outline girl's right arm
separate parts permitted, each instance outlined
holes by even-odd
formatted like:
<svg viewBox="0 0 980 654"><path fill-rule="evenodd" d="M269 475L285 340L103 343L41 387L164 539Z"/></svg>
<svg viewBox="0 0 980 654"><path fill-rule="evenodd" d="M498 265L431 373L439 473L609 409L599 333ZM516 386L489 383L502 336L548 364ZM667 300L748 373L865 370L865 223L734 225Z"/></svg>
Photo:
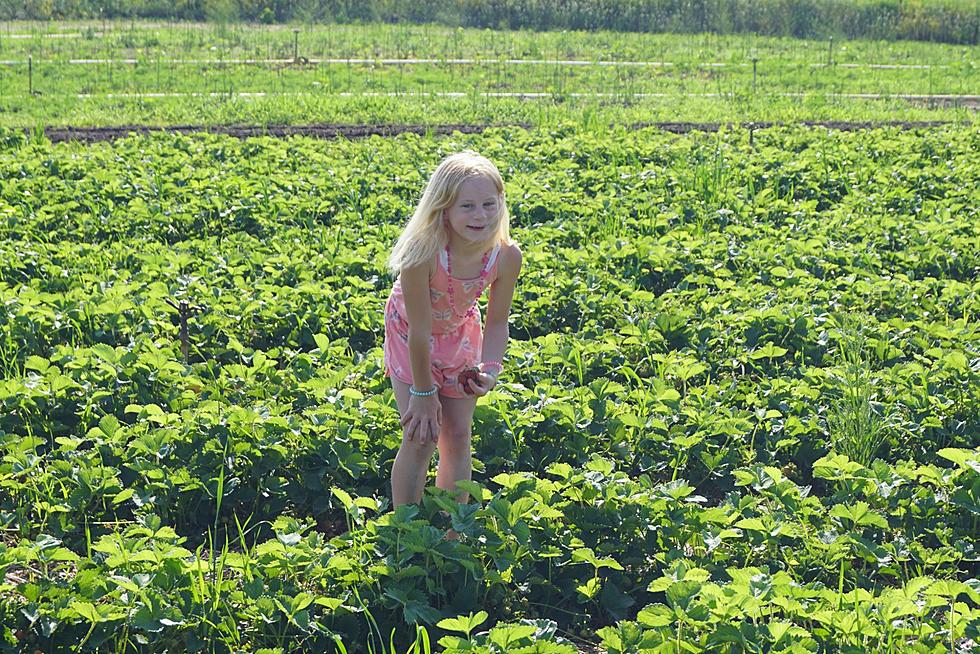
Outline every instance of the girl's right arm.
<svg viewBox="0 0 980 654"><path fill-rule="evenodd" d="M400 270L400 276L408 323L408 344L414 389L424 392L434 388L431 372L430 342L432 323L430 292L430 264ZM437 441L441 422L441 405L437 393L430 396L410 396L409 407L401 419L406 438L410 441L417 436L419 445Z"/></svg>

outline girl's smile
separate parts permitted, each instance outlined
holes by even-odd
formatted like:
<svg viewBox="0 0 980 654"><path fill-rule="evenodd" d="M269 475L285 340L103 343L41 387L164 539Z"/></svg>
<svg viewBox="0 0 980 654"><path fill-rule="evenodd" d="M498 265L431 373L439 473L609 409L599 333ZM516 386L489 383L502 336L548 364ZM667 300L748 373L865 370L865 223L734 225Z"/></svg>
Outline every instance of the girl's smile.
<svg viewBox="0 0 980 654"><path fill-rule="evenodd" d="M450 241L454 246L464 250L470 250L468 246L481 245L494 230L499 216L500 199L494 182L488 177L471 177L460 184L455 201L445 211L445 215Z"/></svg>

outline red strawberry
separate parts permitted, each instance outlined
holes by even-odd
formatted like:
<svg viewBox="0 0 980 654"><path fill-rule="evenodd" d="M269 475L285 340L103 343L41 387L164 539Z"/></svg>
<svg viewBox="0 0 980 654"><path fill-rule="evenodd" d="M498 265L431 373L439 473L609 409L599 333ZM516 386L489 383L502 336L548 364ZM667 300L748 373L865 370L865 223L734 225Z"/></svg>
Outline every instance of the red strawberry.
<svg viewBox="0 0 980 654"><path fill-rule="evenodd" d="M458 376L458 381L464 392L468 394L473 393L469 389L468 383L471 379L475 383L479 382L480 369L477 367L466 367Z"/></svg>

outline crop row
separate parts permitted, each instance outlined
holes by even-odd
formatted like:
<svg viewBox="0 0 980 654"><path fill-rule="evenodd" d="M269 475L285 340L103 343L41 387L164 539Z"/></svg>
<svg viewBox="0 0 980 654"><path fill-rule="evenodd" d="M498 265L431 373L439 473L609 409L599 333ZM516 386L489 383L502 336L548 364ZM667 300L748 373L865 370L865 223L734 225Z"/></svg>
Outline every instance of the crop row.
<svg viewBox="0 0 980 654"><path fill-rule="evenodd" d="M182 64L150 59L135 64L106 62L86 66L34 61L29 72L27 61L5 66L0 91L4 96L27 95L30 88L47 96L84 93L230 91L300 91L325 93L375 91L449 91L599 93L626 95L634 93L665 93L676 94L712 92L768 93L791 92L819 93L968 94L978 91L972 80L976 68L968 63L926 71L919 69L870 69L807 65L708 67L693 65L646 67L575 66L504 63L478 65L434 62L430 63L378 65L371 61L293 65L289 62L261 65L213 62Z"/></svg>
<svg viewBox="0 0 980 654"><path fill-rule="evenodd" d="M648 129L618 132L491 130L482 135L327 141L157 135L93 146L36 144L12 135L0 157L0 524L0 614L7 648L236 649L330 650L339 638L350 647L385 647L392 628L401 648L417 637L410 624L424 623L448 650L506 651L522 645L562 653L581 637L613 651L738 651L738 647L800 652L847 645L874 651L946 651L977 633L980 590L971 573L978 549L980 382L977 215L977 131L951 126L926 132L779 129L673 136ZM382 263L434 163L446 153L471 146L499 164L526 265L514 306L505 381L475 411L475 502L459 506L446 494L430 493L422 505L390 511L386 481L400 437L394 399L380 369L381 309L390 282Z"/></svg>
<svg viewBox="0 0 980 654"><path fill-rule="evenodd" d="M795 124L801 121L853 121L876 124L911 121L971 123L977 113L969 108L975 101L930 99L908 100L900 98L849 98L830 93L801 95L746 94L639 96L626 93L622 96L551 94L535 97L491 97L478 93L443 96L369 93L349 95L314 92L245 94L221 89L191 94L164 94L155 96L141 93L101 94L84 97L65 96L0 98L0 125L18 129L38 129L42 126L215 125L304 125L330 123L345 125L494 125L514 123L546 127L575 123L595 132L616 125L632 125L656 122L739 123L745 121Z"/></svg>

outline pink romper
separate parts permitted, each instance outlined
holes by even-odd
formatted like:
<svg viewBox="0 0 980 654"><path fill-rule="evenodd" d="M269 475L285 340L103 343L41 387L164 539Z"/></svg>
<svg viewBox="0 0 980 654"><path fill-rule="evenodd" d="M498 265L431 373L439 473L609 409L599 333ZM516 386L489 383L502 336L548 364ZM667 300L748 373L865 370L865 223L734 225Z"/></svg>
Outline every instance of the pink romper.
<svg viewBox="0 0 980 654"><path fill-rule="evenodd" d="M439 255L435 273L430 279L430 297L432 308L432 334L430 338L430 355L431 375L441 395L454 398L473 397L464 392L457 378L464 368L477 365L481 358L483 337L481 316L478 304L470 315L459 316L454 313L449 303L447 261L445 249ZM395 281L385 308L385 337L383 346L385 374L408 384L413 383L408 341L408 324L400 278ZM468 279L453 278L453 304L463 314L476 300L480 285L480 276ZM491 250L486 263L486 287L490 286L497 276L497 256L501 248L498 244Z"/></svg>

